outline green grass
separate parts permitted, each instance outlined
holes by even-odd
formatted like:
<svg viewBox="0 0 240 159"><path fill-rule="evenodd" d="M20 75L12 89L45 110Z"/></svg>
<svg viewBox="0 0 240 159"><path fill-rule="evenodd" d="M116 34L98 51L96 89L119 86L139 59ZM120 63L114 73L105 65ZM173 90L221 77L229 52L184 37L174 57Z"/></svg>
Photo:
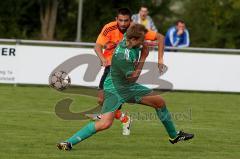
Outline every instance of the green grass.
<svg viewBox="0 0 240 159"><path fill-rule="evenodd" d="M55 114L55 103L67 96L75 100L71 108L72 111L77 112L95 106L96 100L95 95L97 91L84 88L77 88L73 89L75 94L62 93L53 90L47 87L25 86L0 85L0 140L1 144L0 153L0 158L5 159L32 159L45 158L58 159L65 157L69 159L77 158L86 159L96 158L113 159L129 159L136 158L143 159L147 158L154 159L160 158L167 159L174 158L195 159L199 158L220 159L240 159L240 114L240 101L239 94L208 93L186 92L171 92L163 94L169 109L172 113L177 127L186 131L195 133L195 137L192 141L180 143L173 145L168 142L168 136L161 123L154 118L149 119L145 115L151 115L155 112L150 108L137 105L124 105L123 109L129 111L135 118L130 136L121 136L121 126L119 121L115 121L112 128L106 131L97 134L74 147L73 151L68 152L58 151L55 146L56 142L63 140L69 137L89 121L68 121L58 118Z"/></svg>

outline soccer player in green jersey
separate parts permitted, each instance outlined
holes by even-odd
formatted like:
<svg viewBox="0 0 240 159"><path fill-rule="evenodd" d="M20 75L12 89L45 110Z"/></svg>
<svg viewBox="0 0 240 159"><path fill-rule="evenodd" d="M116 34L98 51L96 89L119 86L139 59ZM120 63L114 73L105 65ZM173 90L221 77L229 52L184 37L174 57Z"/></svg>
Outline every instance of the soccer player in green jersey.
<svg viewBox="0 0 240 159"><path fill-rule="evenodd" d="M91 136L97 132L110 128L113 122L114 118L114 113L123 103L128 102L133 102L148 106L154 108L160 120L163 124L169 136L169 141L173 144L183 140L188 140L193 138L195 136L192 134L186 133L182 131L176 131L174 124L172 120L169 112L163 99L160 95L154 94L152 90L136 82L139 77L145 61L148 55L148 47L144 45L144 36L147 31L143 25L139 24L135 24L129 28L124 36L124 39L120 42L115 50L114 54L112 58L112 63L110 73L104 83L104 98L105 98L102 109L102 115L100 121L91 122L77 132L71 137L64 142L58 143L57 146L60 150L71 150L72 146L86 139Z"/></svg>

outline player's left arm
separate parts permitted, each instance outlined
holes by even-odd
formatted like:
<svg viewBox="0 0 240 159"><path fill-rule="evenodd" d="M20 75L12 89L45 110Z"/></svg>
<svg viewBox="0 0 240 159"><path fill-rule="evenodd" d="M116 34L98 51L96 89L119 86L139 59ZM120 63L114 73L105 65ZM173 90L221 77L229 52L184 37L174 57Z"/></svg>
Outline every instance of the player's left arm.
<svg viewBox="0 0 240 159"><path fill-rule="evenodd" d="M164 56L164 36L161 34L157 32L149 31L145 34L145 40L153 40L151 41L157 40L158 52L158 66L160 75L162 75L167 69L166 65L164 65L163 54Z"/></svg>
<svg viewBox="0 0 240 159"><path fill-rule="evenodd" d="M162 64L164 63L163 59L164 49L164 36L161 34L157 32L151 31L149 30L145 35L145 40L157 41L155 40L157 40L158 52L158 64Z"/></svg>
<svg viewBox="0 0 240 159"><path fill-rule="evenodd" d="M164 54L164 36L162 34L158 33L156 34L156 38L158 42L158 65L160 65L164 64L163 56Z"/></svg>

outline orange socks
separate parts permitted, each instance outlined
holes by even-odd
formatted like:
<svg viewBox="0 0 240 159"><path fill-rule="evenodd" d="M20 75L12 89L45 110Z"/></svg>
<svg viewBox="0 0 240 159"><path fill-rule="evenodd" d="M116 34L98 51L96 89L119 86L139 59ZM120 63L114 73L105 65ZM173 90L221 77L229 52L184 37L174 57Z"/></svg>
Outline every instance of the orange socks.
<svg viewBox="0 0 240 159"><path fill-rule="evenodd" d="M121 112L121 110L116 110L115 113L115 119L119 119L122 123L124 123L128 122L128 118L129 119L127 115L126 114Z"/></svg>

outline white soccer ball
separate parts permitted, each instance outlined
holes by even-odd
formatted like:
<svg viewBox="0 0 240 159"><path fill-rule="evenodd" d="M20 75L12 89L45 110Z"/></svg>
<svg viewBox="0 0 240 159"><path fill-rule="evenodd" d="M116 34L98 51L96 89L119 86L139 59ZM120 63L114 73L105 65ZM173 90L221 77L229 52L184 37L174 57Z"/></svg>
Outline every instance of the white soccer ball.
<svg viewBox="0 0 240 159"><path fill-rule="evenodd" d="M64 71L58 71L54 73L53 73L50 78L50 86L55 89L58 90L62 91L63 90L69 87L71 83L71 80L68 74Z"/></svg>

